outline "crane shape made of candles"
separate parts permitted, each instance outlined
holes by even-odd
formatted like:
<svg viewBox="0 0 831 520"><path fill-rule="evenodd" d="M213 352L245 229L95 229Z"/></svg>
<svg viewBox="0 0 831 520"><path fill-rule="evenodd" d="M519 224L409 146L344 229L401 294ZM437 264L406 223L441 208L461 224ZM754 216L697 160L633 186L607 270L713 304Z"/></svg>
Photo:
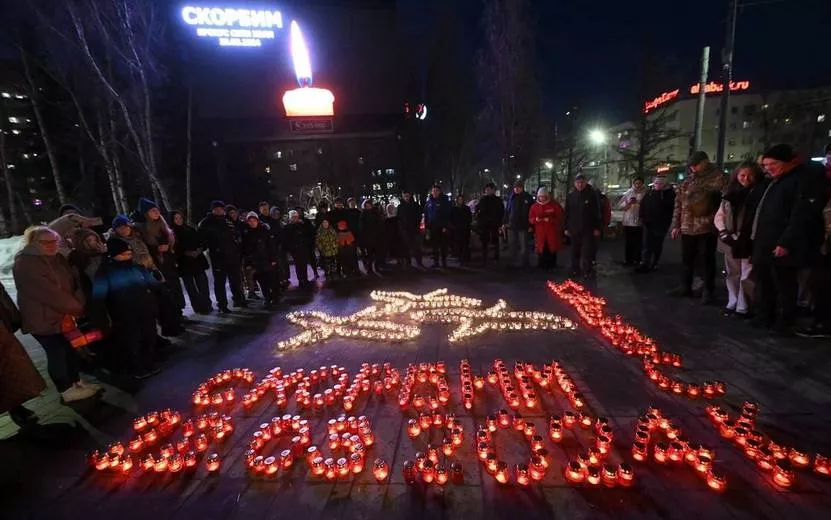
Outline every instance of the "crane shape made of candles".
<svg viewBox="0 0 831 520"><path fill-rule="evenodd" d="M279 351L312 344L334 337L353 338L373 341L402 342L413 340L420 335L422 323L451 323L458 326L448 335L448 342L455 343L490 331L574 330L577 326L572 320L554 314L536 311L510 311L505 301L501 299L489 307L484 307L482 300L448 294L447 289L439 289L423 294L400 292L372 291L370 297L376 303L347 316L335 316L319 311L301 311L289 313L286 317L288 321L303 328L303 332L276 344ZM394 317L411 323L393 321Z"/></svg>

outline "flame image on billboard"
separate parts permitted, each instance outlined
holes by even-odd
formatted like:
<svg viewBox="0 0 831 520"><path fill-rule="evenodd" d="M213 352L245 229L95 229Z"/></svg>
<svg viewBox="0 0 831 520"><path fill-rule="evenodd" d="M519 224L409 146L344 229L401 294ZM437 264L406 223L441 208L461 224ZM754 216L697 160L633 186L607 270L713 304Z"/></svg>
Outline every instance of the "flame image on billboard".
<svg viewBox="0 0 831 520"><path fill-rule="evenodd" d="M284 92L283 103L287 117L303 117L334 116L333 108L334 96L330 90L312 87L312 74L311 63L308 50L299 27L296 21L291 21L290 32L291 52L299 88Z"/></svg>

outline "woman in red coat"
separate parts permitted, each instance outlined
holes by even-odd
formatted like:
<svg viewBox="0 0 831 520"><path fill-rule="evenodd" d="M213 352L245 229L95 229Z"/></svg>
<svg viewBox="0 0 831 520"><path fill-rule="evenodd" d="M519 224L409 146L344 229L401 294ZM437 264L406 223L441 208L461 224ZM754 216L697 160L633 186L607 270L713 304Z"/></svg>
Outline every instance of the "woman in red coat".
<svg viewBox="0 0 831 520"><path fill-rule="evenodd" d="M539 267L543 269L552 269L557 267L557 253L562 247L561 237L564 215L564 211L558 202L552 199L547 189L543 187L538 190L537 201L531 208L529 214L529 222L533 229L537 254L539 259Z"/></svg>

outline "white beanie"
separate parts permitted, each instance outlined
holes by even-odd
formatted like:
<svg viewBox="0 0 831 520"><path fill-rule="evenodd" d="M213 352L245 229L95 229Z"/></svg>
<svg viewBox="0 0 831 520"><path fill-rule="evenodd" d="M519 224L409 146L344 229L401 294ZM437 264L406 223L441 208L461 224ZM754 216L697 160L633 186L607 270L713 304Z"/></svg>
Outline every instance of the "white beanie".
<svg viewBox="0 0 831 520"><path fill-rule="evenodd" d="M392 203L391 203L386 206L386 213L389 218L394 218L397 214L397 207Z"/></svg>
<svg viewBox="0 0 831 520"><path fill-rule="evenodd" d="M537 197L538 197L542 195L549 195L549 190L545 187L540 187L537 192Z"/></svg>
<svg viewBox="0 0 831 520"><path fill-rule="evenodd" d="M252 218L259 220L259 216L256 212L252 211L251 211L246 214L246 221Z"/></svg>
<svg viewBox="0 0 831 520"><path fill-rule="evenodd" d="M294 216L298 216L299 218L299 212L295 210L292 210L288 212L289 218L294 218Z"/></svg>

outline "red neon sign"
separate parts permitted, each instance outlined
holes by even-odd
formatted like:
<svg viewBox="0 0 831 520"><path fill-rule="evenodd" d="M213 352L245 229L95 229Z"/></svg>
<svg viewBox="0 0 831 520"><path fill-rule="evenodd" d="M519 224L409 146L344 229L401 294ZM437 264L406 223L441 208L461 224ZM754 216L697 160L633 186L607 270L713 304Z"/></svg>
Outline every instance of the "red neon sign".
<svg viewBox="0 0 831 520"><path fill-rule="evenodd" d="M730 83L730 91L742 91L750 89L750 81L734 81ZM724 88L723 83L710 82L705 85L705 94L722 92ZM692 85L689 90L691 94L698 94L700 91L700 84Z"/></svg>
<svg viewBox="0 0 831 520"><path fill-rule="evenodd" d="M645 113L674 99L677 98L680 92L680 89L675 89L675 90L663 93L657 97L645 103L644 110Z"/></svg>

